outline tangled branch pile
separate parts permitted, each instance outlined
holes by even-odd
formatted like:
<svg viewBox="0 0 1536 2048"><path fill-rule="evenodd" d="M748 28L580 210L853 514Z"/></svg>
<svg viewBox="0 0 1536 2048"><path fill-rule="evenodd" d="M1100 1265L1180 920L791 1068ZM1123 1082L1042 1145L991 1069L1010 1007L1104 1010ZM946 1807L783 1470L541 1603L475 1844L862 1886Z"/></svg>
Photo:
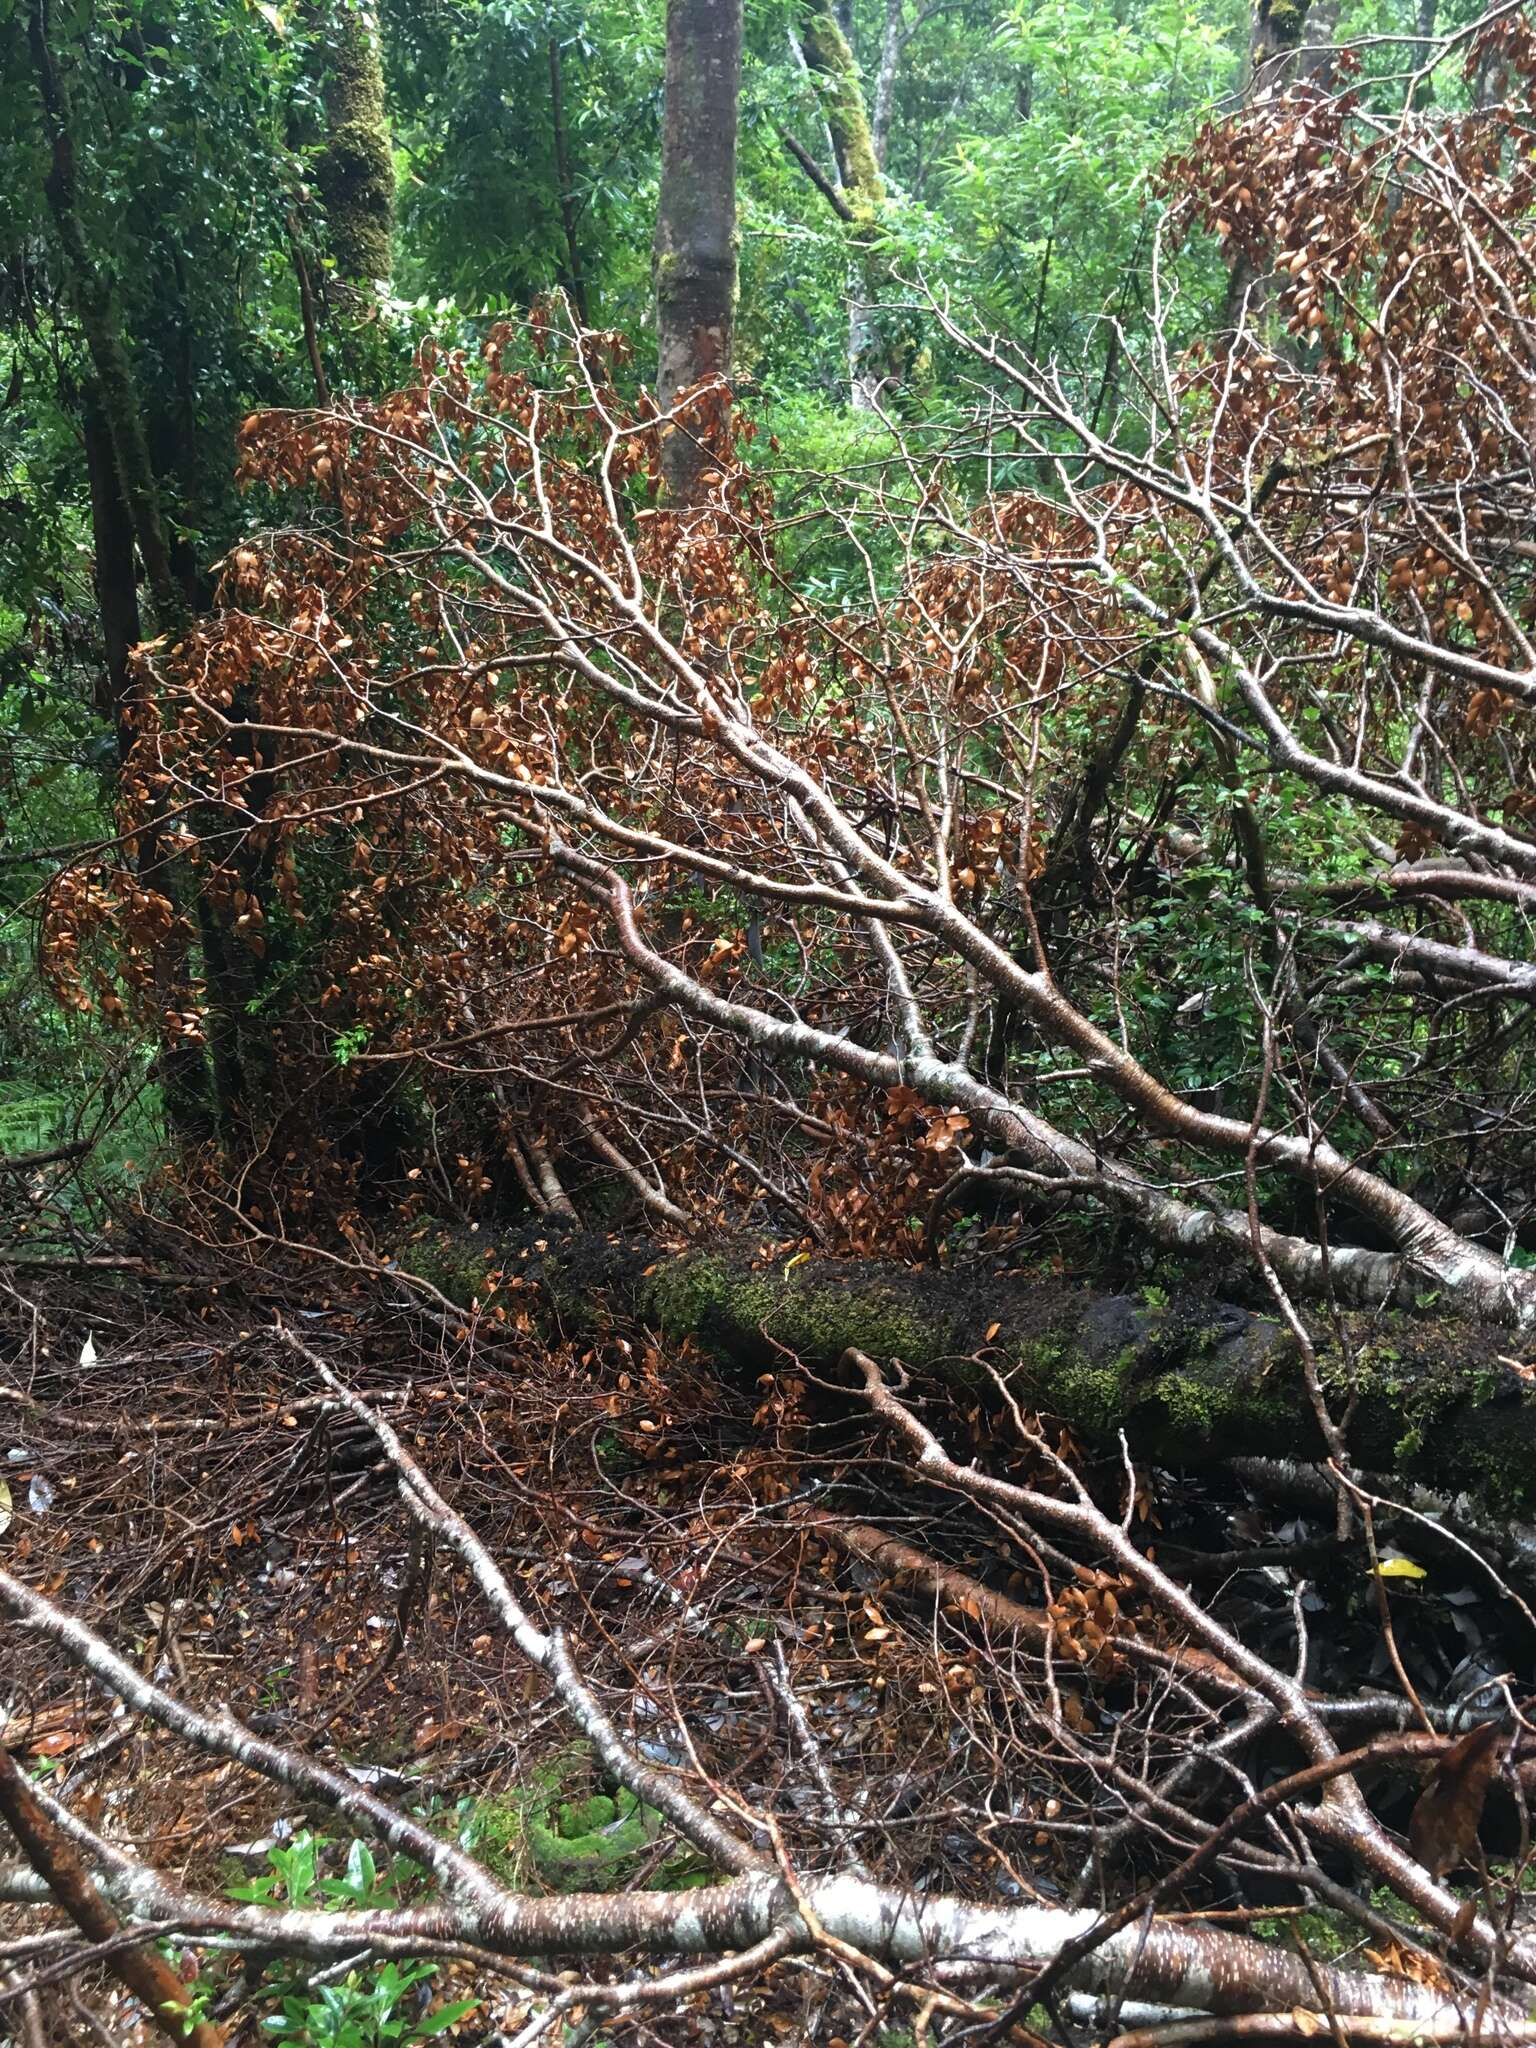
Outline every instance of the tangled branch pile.
<svg viewBox="0 0 1536 2048"><path fill-rule="evenodd" d="M1468 61L1506 67L1505 100L1479 113L1376 116L1362 99L1302 88L1208 134L1176 175L1165 241L1212 224L1231 252L1235 326L1222 347L1174 358L1162 302L1135 402L1104 432L1055 379L935 306L937 325L976 362L985 402L942 446L892 420L890 462L836 499L812 492L778 517L739 430L696 513L657 504L661 438L691 429L625 392L625 349L615 337L499 327L476 362L427 348L411 388L328 415L263 415L246 422L241 473L253 489L306 495L313 516L235 550L209 620L149 655L132 773L138 830L168 834L170 886L157 892L101 866L59 881L50 907L53 972L78 1003L136 1003L172 1040L209 1039L223 1116L264 1148L244 1195L258 1226L301 1213L330 1162L316 1157L314 1103L341 1088L385 1151L390 1119L458 1095L439 1186L467 1203L511 1172L535 1207L571 1214L570 1183L608 1183L674 1226L740 1221L858 1251L911 1251L982 1197L1042 1217L1090 1204L1162 1247L1256 1250L1273 1285L1357 1304L1423 1296L1507 1322L1531 1317L1527 923L1536 886L1530 771L1533 350L1529 29L1507 12L1480 33ZM204 964L167 995L165 927L177 923L175 868L197 882Z"/></svg>

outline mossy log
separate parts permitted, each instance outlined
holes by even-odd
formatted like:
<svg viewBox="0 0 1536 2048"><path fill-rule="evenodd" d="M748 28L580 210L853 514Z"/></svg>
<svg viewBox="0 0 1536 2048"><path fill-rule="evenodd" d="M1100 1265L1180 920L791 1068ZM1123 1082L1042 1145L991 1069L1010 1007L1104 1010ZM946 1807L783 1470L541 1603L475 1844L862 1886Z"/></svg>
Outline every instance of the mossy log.
<svg viewBox="0 0 1536 2048"><path fill-rule="evenodd" d="M1021 1405L1060 1419L1091 1444L1113 1448L1122 1428L1138 1460L1188 1466L1242 1457L1320 1458L1325 1455L1293 1337L1277 1323L1240 1306L1191 1293L1169 1303L982 1269L913 1268L867 1261L761 1261L748 1246L671 1252L645 1240L543 1232L535 1239L476 1248L456 1270L445 1258L414 1267L463 1300L469 1288L484 1303L493 1274L504 1274L495 1291L535 1289L565 1332L645 1325L675 1340L689 1338L730 1368L755 1372L799 1362L817 1377L832 1376L849 1346L902 1365L919 1377L975 1387L987 1382L983 1361L1005 1376ZM1507 1331L1425 1313L1345 1317L1341 1340L1320 1341L1320 1369L1336 1417L1351 1406L1347 1442L1358 1465L1509 1516L1536 1514L1536 1388L1520 1371L1531 1344Z"/></svg>

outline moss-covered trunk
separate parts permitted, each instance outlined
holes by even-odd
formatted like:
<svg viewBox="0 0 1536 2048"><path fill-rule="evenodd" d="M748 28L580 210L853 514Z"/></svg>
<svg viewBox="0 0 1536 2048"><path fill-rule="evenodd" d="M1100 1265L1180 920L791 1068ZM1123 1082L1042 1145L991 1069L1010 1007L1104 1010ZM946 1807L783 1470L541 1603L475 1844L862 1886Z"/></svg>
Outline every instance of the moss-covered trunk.
<svg viewBox="0 0 1536 2048"><path fill-rule="evenodd" d="M800 45L808 69L823 81L823 107L836 158L843 195L849 209L850 265L848 358L851 408L871 411L884 384L901 380L897 363L881 363L874 309L888 280L889 264L881 250L880 221L886 198L885 182L858 64L840 20L818 0L806 0L801 12Z"/></svg>
<svg viewBox="0 0 1536 2048"><path fill-rule="evenodd" d="M315 167L336 274L343 283L367 290L389 279L392 273L395 179L378 24L371 10L359 0L335 0L325 13L325 138Z"/></svg>
<svg viewBox="0 0 1536 2048"><path fill-rule="evenodd" d="M418 1243L405 1261L455 1292L487 1299L488 1273L504 1272L497 1293L535 1290L567 1331L644 1323L675 1339L692 1338L725 1364L754 1373L794 1357L819 1376L833 1375L849 1346L902 1363L916 1374L964 1385L984 1381L983 1360L1004 1375L1023 1406L1062 1419L1088 1442L1113 1448L1123 1428L1136 1459L1188 1466L1244 1456L1319 1458L1325 1455L1293 1340L1277 1324L1236 1305L1193 1296L1166 1305L1045 1280L854 1261L757 1262L748 1249L668 1252L651 1242L570 1233L469 1254ZM1510 1515L1536 1514L1536 1389L1518 1369L1531 1345L1513 1349L1510 1333L1456 1320L1400 1315L1346 1317L1343 1346L1324 1349L1320 1362L1336 1415L1350 1406L1348 1445L1356 1464Z"/></svg>

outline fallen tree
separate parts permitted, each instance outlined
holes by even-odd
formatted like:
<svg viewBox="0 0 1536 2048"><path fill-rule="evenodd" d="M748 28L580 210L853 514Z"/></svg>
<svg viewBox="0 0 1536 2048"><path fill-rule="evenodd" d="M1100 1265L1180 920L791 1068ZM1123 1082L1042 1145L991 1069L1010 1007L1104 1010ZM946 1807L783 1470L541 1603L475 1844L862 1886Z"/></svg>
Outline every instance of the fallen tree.
<svg viewBox="0 0 1536 2048"><path fill-rule="evenodd" d="M679 1251L653 1239L548 1229L489 1246L470 1235L421 1235L403 1248L402 1263L469 1308L532 1290L558 1328L653 1327L670 1339L692 1338L732 1372L754 1373L786 1364L828 1380L849 1348L860 1349L933 1381L976 1388L997 1374L1021 1406L1066 1422L1082 1440L1113 1451L1123 1433L1137 1459L1193 1466L1249 1457L1327 1458L1329 1450L1309 1396L1304 1346L1284 1323L1239 1305L1193 1294L1171 1301L1108 1293L1055 1280L976 1269L772 1256L749 1244ZM1508 1331L1433 1312L1341 1315L1318 1345L1316 1363L1329 1404L1349 1411L1349 1443L1357 1466L1513 1517L1536 1515L1536 1386Z"/></svg>
<svg viewBox="0 0 1536 2048"><path fill-rule="evenodd" d="M1505 336L1527 290L1522 181L1532 77L1530 24L1503 12L1455 45L1509 79L1498 105L1382 114L1372 99L1306 84L1211 127L1170 177L1151 307L1121 417L1083 417L1066 379L932 299L936 336L969 359L985 395L951 448L892 418L884 466L815 491L752 468L747 422L682 524L659 499L667 421L633 380L623 338L562 330L556 311L496 327L476 357L427 345L404 389L342 410L256 416L242 430L241 481L289 496L296 518L229 556L215 614L147 654L126 825L173 787L211 944L249 965L249 999L167 1016L151 971L169 913L103 858L53 884L46 956L62 996L217 1043L259 1030L278 1095L225 1105L244 1209L309 1215L388 1151L382 1106L393 1084L437 1135L413 1162L449 1213L503 1185L552 1218L611 1213L612 1193L683 1230L749 1229L861 1255L945 1240L979 1203L1081 1253L1093 1213L1162 1252L1250 1262L1271 1294L1332 1309L1413 1305L1520 1329L1536 1319L1536 1189L1530 1187L1533 607L1532 353ZM1207 233L1263 287L1216 346L1179 356L1161 286L1179 242Z"/></svg>
<svg viewBox="0 0 1536 2048"><path fill-rule="evenodd" d="M831 1964L883 2008L1032 2041L1031 2003L1052 2007L1074 1989L1187 2014L1289 2014L1297 2031L1390 2020L1429 2040L1536 2040L1520 2010L1536 1977L1536 1947L1526 1926L1460 1897L1435 1872L1468 1853L1501 1746L1496 1728L1484 1731L1480 1785L1405 1852L1370 1812L1360 1775L1398 1754L1438 1756L1447 1771L1467 1746L1410 1732L1343 1749L1328 1730L1328 1703L1224 1629L1145 1556L1042 1438L1032 1439L1056 1492L1019 1485L954 1462L866 1356L848 1359L855 1385L914 1472L973 1496L1044 1542L1080 1545L1119 1568L1165 1620L1250 1689L1220 1747L1263 1727L1282 1728L1300 1756L1296 1769L1203 1817L1184 1798L1189 1761L1154 1784L1123 1773L1126 1799L1173 1839L1179 1853L1160 1875L1104 1911L958 1894L914 1877L880 1878L865 1859L892 1851L874 1814L829 1814L828 1866L803 1865L789 1852L783 1815L694 1769L659 1770L591 1684L564 1637L540 1624L484 1542L434 1485L405 1444L409 1407L387 1422L309 1346L278 1329L271 1341L377 1444L411 1521L473 1579L510 1646L621 1782L705 1859L716 1879L696 1889L537 1897L513 1889L460 1843L369 1780L167 1690L93 1628L9 1572L0 1572L0 1606L18 1630L191 1751L280 1785L285 1798L330 1814L420 1865L436 1893L428 1904L321 1911L290 1903L229 1903L152 1867L103 1831L104 1823L48 1785L8 1772L5 1805L25 1857L0 1871L0 1896L22 1908L63 1902L85 1930L304 1957L320 1972L368 1957L441 1956L487 1983L512 1970L526 2013L515 2039L526 2048L571 2016L670 2010L716 1985L744 1987L798 1955ZM1416 1975L1348 1968L1161 1908L1198 1874L1229 1862L1312 1892L1379 1939L1418 1949ZM1041 1689L1018 1662L999 1662L995 1682L1017 1711L1067 1736L1047 1653ZM1391 1888L1420 1919L1417 1935L1329 1875L1320 1850ZM785 1688L786 1731L827 1783L802 1702ZM60 1968L61 1944L27 1940L22 1950ZM554 1959L587 1964L575 1977L550 1972ZM595 1958L620 1965L618 1976L588 1974ZM636 1696L658 1695L640 1668Z"/></svg>

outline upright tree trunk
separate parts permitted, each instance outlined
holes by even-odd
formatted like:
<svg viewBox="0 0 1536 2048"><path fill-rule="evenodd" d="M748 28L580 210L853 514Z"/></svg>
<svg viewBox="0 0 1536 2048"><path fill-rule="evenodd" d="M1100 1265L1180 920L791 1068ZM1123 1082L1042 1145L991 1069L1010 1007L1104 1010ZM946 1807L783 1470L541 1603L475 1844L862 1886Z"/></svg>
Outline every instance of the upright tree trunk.
<svg viewBox="0 0 1536 2048"><path fill-rule="evenodd" d="M133 551L143 565L158 626L172 634L186 621L185 595L174 569L162 503L116 293L90 248L81 213L72 96L51 47L47 0L34 0L28 16L28 40L49 155L44 194L64 258L66 278L94 372L83 421L90 491L97 593L104 639L107 705L121 764L133 741L131 653L142 634ZM200 1046L183 1031L182 1021L196 1006L182 875L153 812L138 840L134 862L142 879L167 897L178 914L156 959L156 995L162 1022L161 1085L168 1125L183 1141L199 1142L209 1131L208 1073Z"/></svg>
<svg viewBox="0 0 1536 2048"><path fill-rule="evenodd" d="M82 421L90 497L94 585L103 645L104 675L97 708L113 731L119 781L134 741L132 651L142 638L134 531L120 483L112 439L97 391L86 393ZM168 1122L179 1137L196 1143L210 1134L207 1067L201 1047L169 1022L192 1006L188 929L183 923L161 945L155 963L157 1001L166 1022L158 1068ZM184 893L160 823L153 816L133 847L134 868L140 879L178 905Z"/></svg>
<svg viewBox="0 0 1536 2048"><path fill-rule="evenodd" d="M110 441L119 485L162 630L175 630L184 616L183 597L175 575L139 397L124 337L118 304L109 279L92 255L80 212L72 101L68 82L56 64L50 42L47 0L33 0L28 17L28 39L50 157L44 192L65 262L69 288L95 374L97 403Z"/></svg>
<svg viewBox="0 0 1536 2048"><path fill-rule="evenodd" d="M843 195L852 216L848 343L850 402L854 410L870 410L889 373L879 364L874 309L884 277L884 262L875 252L875 229L885 202L885 183L856 58L836 16L817 0L804 0L799 40L808 68L824 81L826 114Z"/></svg>
<svg viewBox="0 0 1536 2048"><path fill-rule="evenodd" d="M908 39L905 18L905 0L886 0L874 99L872 129L876 162L883 173L887 161L891 121L894 109L895 89L903 50Z"/></svg>
<svg viewBox="0 0 1536 2048"><path fill-rule="evenodd" d="M326 14L326 137L317 162L317 176L337 278L344 284L366 290L388 280L392 274L395 182L379 33L375 17L363 0L332 0Z"/></svg>
<svg viewBox="0 0 1536 2048"><path fill-rule="evenodd" d="M129 715L132 651L142 638L133 529L121 488L111 435L97 393L89 390L84 401L82 424L90 496L94 588L103 644L104 676L97 703L98 712L112 727L120 768L133 742Z"/></svg>
<svg viewBox="0 0 1536 2048"><path fill-rule="evenodd" d="M552 120L559 202L565 246L564 281L573 311L583 327L590 325L589 312L577 233L577 210L573 186L564 101L563 59L558 39L551 36L548 43Z"/></svg>
<svg viewBox="0 0 1536 2048"><path fill-rule="evenodd" d="M710 376L729 379L737 289L736 158L743 0L668 0L663 151L654 262L658 339L658 399L664 411L671 408L679 392ZM669 493L680 506L696 502L723 428L728 395L723 392L709 419L665 434L662 463Z"/></svg>
<svg viewBox="0 0 1536 2048"><path fill-rule="evenodd" d="M1292 69L1292 61L1307 28L1307 0L1257 0L1247 55L1247 75L1250 95L1256 98L1267 92L1282 92Z"/></svg>

